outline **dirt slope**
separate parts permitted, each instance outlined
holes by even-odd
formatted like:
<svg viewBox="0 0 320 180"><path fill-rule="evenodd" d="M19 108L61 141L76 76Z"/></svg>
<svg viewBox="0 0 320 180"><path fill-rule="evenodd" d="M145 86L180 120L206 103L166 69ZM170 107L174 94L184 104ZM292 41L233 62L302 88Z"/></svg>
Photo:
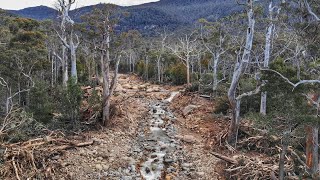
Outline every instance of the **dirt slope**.
<svg viewBox="0 0 320 180"><path fill-rule="evenodd" d="M215 120L212 115L212 111L213 105L210 101L192 94L188 95L183 92L183 87L172 87L168 86L164 87L143 82L137 76L120 75L119 85L116 90L116 96L113 101L122 100L117 106L117 115L112 121L109 128L104 128L102 131L86 133L85 137L89 139L93 139L95 143L91 146L74 149L66 151L62 156L53 157L53 160L62 165L61 169L63 173L58 173L55 178L60 179L75 179L79 180L98 179L164 179L168 180L173 179L222 179L216 171L217 159L212 156L209 152L209 148L212 143L212 136L221 133L223 128L223 120Z"/></svg>

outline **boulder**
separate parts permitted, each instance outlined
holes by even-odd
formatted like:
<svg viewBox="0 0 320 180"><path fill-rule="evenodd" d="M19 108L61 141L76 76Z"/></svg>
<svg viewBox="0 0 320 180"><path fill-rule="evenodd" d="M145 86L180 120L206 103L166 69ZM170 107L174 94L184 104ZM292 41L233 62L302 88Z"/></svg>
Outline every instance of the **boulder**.
<svg viewBox="0 0 320 180"><path fill-rule="evenodd" d="M200 106L193 105L190 105L186 106L183 110L183 116L185 116L192 112L193 110L199 107Z"/></svg>

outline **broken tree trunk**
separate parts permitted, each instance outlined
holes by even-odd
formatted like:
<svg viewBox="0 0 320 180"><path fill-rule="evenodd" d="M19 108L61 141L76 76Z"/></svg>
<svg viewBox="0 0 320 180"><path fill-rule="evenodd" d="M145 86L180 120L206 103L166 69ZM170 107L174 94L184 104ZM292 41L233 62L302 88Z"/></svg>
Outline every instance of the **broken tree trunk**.
<svg viewBox="0 0 320 180"><path fill-rule="evenodd" d="M306 162L307 168L310 173L310 174L315 175L317 174L319 169L318 166L318 128L319 130L318 126L315 126L307 125L305 128L307 134L306 145Z"/></svg>
<svg viewBox="0 0 320 180"><path fill-rule="evenodd" d="M228 143L234 146L236 145L236 143L238 131L240 120L239 113L240 115L240 98L238 101L236 97L237 92L237 88L242 74L245 68L249 62L252 48L254 33L255 22L253 10L253 1L249 0L247 5L249 7L247 15L248 15L248 24L246 42L244 49L244 52L242 58L236 63L232 79L231 85L228 92L228 97L232 110L232 117L229 129L228 136Z"/></svg>

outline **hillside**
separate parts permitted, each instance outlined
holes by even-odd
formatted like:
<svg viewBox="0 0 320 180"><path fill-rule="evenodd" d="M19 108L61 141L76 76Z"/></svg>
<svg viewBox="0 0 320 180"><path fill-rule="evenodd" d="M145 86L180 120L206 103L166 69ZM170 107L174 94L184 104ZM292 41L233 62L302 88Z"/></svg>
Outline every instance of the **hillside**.
<svg viewBox="0 0 320 180"><path fill-rule="evenodd" d="M222 2L217 0L160 0L162 1L127 7L119 7L121 11L126 11L130 13L131 16L121 21L121 26L124 30L133 29L137 29L143 32L159 27L167 27L170 29L175 29L180 26L186 26L190 25L198 19L200 18L217 19L237 11L241 9L236 4L234 0L226 0ZM38 20L51 19L55 18L57 15L57 11L51 8L43 6L38 6L10 12L17 15ZM75 19L82 15L90 12L94 7L100 5L96 5L92 6L88 6L79 8L72 11L71 14Z"/></svg>

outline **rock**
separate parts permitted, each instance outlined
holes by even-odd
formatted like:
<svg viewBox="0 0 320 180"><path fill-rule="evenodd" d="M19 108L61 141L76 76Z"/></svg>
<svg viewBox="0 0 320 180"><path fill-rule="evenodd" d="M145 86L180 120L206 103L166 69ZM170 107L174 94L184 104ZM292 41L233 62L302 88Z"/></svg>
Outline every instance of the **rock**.
<svg viewBox="0 0 320 180"><path fill-rule="evenodd" d="M183 167L189 168L190 167L194 164L191 163L183 163L182 166Z"/></svg>
<svg viewBox="0 0 320 180"><path fill-rule="evenodd" d="M186 106L183 110L183 115L185 116L192 112L194 109L198 108L198 106L194 105L190 105Z"/></svg>
<svg viewBox="0 0 320 180"><path fill-rule="evenodd" d="M110 163L114 162L114 158L109 158L108 162Z"/></svg>
<svg viewBox="0 0 320 180"><path fill-rule="evenodd" d="M53 160L57 160L61 158L59 157L61 156L57 155L51 158Z"/></svg>
<svg viewBox="0 0 320 180"><path fill-rule="evenodd" d="M195 173L199 176L204 176L206 174L203 172L197 172Z"/></svg>
<svg viewBox="0 0 320 180"><path fill-rule="evenodd" d="M179 92L172 92L169 98L164 101L170 103L178 94L179 96Z"/></svg>
<svg viewBox="0 0 320 180"><path fill-rule="evenodd" d="M183 136L175 136L185 142L189 143L193 143L197 142L197 140L194 136L190 135L187 135Z"/></svg>
<svg viewBox="0 0 320 180"><path fill-rule="evenodd" d="M169 173L167 176L166 174L165 180L172 180L173 178Z"/></svg>
<svg viewBox="0 0 320 180"><path fill-rule="evenodd" d="M100 171L103 170L103 166L100 164L96 164L95 168Z"/></svg>
<svg viewBox="0 0 320 180"><path fill-rule="evenodd" d="M170 158L166 158L164 161L164 162L170 164L168 163L173 163L174 161L174 160Z"/></svg>

